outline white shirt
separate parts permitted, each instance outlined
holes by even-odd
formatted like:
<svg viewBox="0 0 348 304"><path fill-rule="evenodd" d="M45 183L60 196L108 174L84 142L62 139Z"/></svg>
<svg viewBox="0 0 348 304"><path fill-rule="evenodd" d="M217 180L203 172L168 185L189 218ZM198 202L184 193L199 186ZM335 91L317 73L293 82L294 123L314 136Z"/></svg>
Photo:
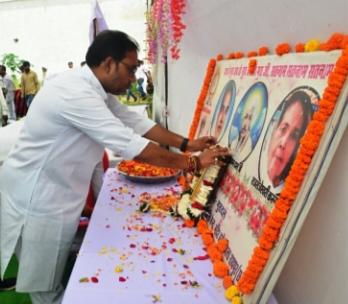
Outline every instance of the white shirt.
<svg viewBox="0 0 348 304"><path fill-rule="evenodd" d="M7 89L8 93L12 94L13 93L15 89L14 84L11 78L6 74L4 77L1 77L1 80L3 84L3 88L4 87Z"/></svg>
<svg viewBox="0 0 348 304"><path fill-rule="evenodd" d="M17 290L30 292L51 290L59 283L63 266L78 224L80 214L84 205L94 167L101 159L105 146L126 159L132 159L142 151L149 141L141 136L154 126L154 122L129 110L121 104L111 95L107 94L87 65L66 72L46 82L44 87L36 95L30 108L17 142L14 146L0 173L0 189L2 196L0 225L1 263L1 271L3 275L20 235L23 248L17 281ZM43 259L46 266L41 266Z"/></svg>
<svg viewBox="0 0 348 304"><path fill-rule="evenodd" d="M4 115L8 115L8 108L6 100L3 94L3 92L0 86L0 122L2 122L2 116ZM2 126L0 123L0 127Z"/></svg>

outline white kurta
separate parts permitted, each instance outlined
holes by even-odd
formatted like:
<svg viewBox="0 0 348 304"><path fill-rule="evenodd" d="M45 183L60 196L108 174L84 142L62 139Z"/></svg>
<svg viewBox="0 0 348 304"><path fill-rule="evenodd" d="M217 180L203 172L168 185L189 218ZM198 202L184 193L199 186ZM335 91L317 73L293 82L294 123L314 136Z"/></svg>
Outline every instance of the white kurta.
<svg viewBox="0 0 348 304"><path fill-rule="evenodd" d="M101 85L90 69L85 67L68 71L46 82L33 101L16 144L11 151L0 172L1 209L0 232L1 275L3 275L20 237L22 246L17 284L17 291L31 292L51 290L59 284L70 246L78 225L79 217L84 205L93 170L102 157L104 146L128 159L132 159L142 151L149 141L141 136L154 126L154 122L129 110L118 102L113 96L106 94Z"/></svg>

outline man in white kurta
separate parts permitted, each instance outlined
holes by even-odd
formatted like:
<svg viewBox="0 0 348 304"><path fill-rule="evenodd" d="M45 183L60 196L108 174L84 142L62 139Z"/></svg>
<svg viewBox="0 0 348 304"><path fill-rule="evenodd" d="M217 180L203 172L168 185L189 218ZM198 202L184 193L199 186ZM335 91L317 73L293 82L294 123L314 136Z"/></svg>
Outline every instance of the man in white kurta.
<svg viewBox="0 0 348 304"><path fill-rule="evenodd" d="M131 114L110 95L106 94L102 87L89 68L86 67L62 74L52 83L46 82L46 89L39 92L26 118L17 143L4 164L1 174L2 207L1 214L1 244L2 272L3 272L15 248L19 235L22 234L23 247L17 285L18 290L40 290L51 288L56 284L55 278L59 278L63 267L56 267L66 259L66 254L76 229L94 167L100 161L105 145L127 159L131 159L141 152L149 141L141 136L154 126L154 122L136 114ZM28 281L22 278L41 271L44 273L43 280ZM45 248L41 252L33 254L35 247Z"/></svg>
<svg viewBox="0 0 348 304"><path fill-rule="evenodd" d="M7 123L8 115L8 109L5 97L1 88L0 89L0 128Z"/></svg>
<svg viewBox="0 0 348 304"><path fill-rule="evenodd" d="M83 208L93 170L102 157L105 146L126 159L137 159L159 165L166 165L185 169L187 156L167 151L152 143L142 135L160 143L179 147L183 137L164 129L148 119L128 110L115 99L110 93L116 94L124 91L134 79L137 62L137 47L126 34L115 31L107 31L98 36L88 50L86 57L87 65L66 72L46 82L33 101L17 141L4 164L0 173L1 210L0 231L1 276L3 276L11 256L15 251L19 261L19 267L16 290L30 293L33 303L60 303L62 294L60 282L70 247L79 222L79 217ZM199 157L202 167L213 164L216 157L227 154L226 150L218 149L206 149ZM188 142L191 151L200 150L212 143L212 139L207 137Z"/></svg>
<svg viewBox="0 0 348 304"><path fill-rule="evenodd" d="M16 121L16 113L14 101L14 94L15 88L14 84L12 80L6 72L6 68L4 65L0 65L0 85L6 89L6 100L8 109L9 119L12 122Z"/></svg>

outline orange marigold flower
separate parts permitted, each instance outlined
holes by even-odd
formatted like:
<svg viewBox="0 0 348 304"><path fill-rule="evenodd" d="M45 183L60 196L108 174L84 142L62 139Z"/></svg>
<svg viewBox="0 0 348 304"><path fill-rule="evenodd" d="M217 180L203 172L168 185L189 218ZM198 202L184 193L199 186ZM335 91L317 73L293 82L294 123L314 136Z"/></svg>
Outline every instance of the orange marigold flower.
<svg viewBox="0 0 348 304"><path fill-rule="evenodd" d="M259 56L263 56L268 54L269 50L268 47L264 46L262 47L260 47L258 51Z"/></svg>
<svg viewBox="0 0 348 304"><path fill-rule="evenodd" d="M329 44L330 45L332 50L341 48L341 44L345 36L344 34L340 33L335 33L328 39L327 44Z"/></svg>
<svg viewBox="0 0 348 304"><path fill-rule="evenodd" d="M227 57L227 59L234 59L235 57L235 53L229 53Z"/></svg>
<svg viewBox="0 0 348 304"><path fill-rule="evenodd" d="M197 229L198 233L202 234L202 233L206 231L208 227L208 223L205 220L201 219L200 219L197 224Z"/></svg>
<svg viewBox="0 0 348 304"><path fill-rule="evenodd" d="M276 48L276 54L280 56L284 54L289 53L291 49L289 44L287 43L283 43L279 44Z"/></svg>
<svg viewBox="0 0 348 304"><path fill-rule="evenodd" d="M255 57L259 54L255 51L251 51L247 53L247 57L250 58L251 57Z"/></svg>
<svg viewBox="0 0 348 304"><path fill-rule="evenodd" d="M269 240L267 240L267 239L263 234L259 239L258 244L259 242L260 247L266 250L271 250L273 248L274 244L275 243Z"/></svg>
<svg viewBox="0 0 348 304"><path fill-rule="evenodd" d="M208 246L214 242L213 236L209 233L206 233L202 234L202 239L205 246Z"/></svg>
<svg viewBox="0 0 348 304"><path fill-rule="evenodd" d="M296 43L295 49L296 53L301 53L305 51L305 44L303 43L298 43L297 45Z"/></svg>
<svg viewBox="0 0 348 304"><path fill-rule="evenodd" d="M228 241L227 239L220 239L217 243L217 247L219 251L223 253L224 252L225 252L228 247L229 242Z"/></svg>
<svg viewBox="0 0 348 304"><path fill-rule="evenodd" d="M214 246L209 246L208 250L207 248L207 253L212 261L214 262L215 261L221 261L223 257L221 252Z"/></svg>
<svg viewBox="0 0 348 304"><path fill-rule="evenodd" d="M348 47L348 35L344 35L344 36L340 44L340 48L343 49Z"/></svg>
<svg viewBox="0 0 348 304"><path fill-rule="evenodd" d="M250 59L248 65L248 74L254 75L253 74L255 73L257 64L257 60L255 59Z"/></svg>
<svg viewBox="0 0 348 304"><path fill-rule="evenodd" d="M218 54L216 58L218 62L219 61L220 61L224 59L223 55L222 54Z"/></svg>
<svg viewBox="0 0 348 304"><path fill-rule="evenodd" d="M186 189L188 185L188 184L185 177L182 175L180 175L177 180L179 185L183 188L181 189Z"/></svg>
<svg viewBox="0 0 348 304"><path fill-rule="evenodd" d="M236 59L243 58L244 57L244 53L242 52L237 52L234 54Z"/></svg>
<svg viewBox="0 0 348 304"><path fill-rule="evenodd" d="M185 227L191 228L195 226L195 222L192 220L185 220L184 223Z"/></svg>
<svg viewBox="0 0 348 304"><path fill-rule="evenodd" d="M323 44L322 42L319 46L319 50L324 51L329 51L333 50L332 45L328 44L330 43L325 42Z"/></svg>
<svg viewBox="0 0 348 304"><path fill-rule="evenodd" d="M225 276L223 279L223 285L225 289L227 289L234 284L233 283L233 282L231 277L229 276Z"/></svg>
<svg viewBox="0 0 348 304"><path fill-rule="evenodd" d="M215 261L213 264L213 272L216 277L223 278L226 276L227 276L229 269L228 265L225 262L221 261Z"/></svg>

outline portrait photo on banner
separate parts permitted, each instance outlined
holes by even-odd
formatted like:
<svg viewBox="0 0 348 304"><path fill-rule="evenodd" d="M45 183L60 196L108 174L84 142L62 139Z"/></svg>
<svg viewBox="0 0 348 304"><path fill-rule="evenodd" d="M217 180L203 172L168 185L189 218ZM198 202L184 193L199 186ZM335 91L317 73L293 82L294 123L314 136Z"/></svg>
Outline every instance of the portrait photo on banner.
<svg viewBox="0 0 348 304"><path fill-rule="evenodd" d="M224 86L216 104L214 112L212 118L210 128L210 135L211 135L217 138L218 142L222 140L226 131L228 126L231 119L236 97L236 85L234 80L229 80Z"/></svg>
<svg viewBox="0 0 348 304"><path fill-rule="evenodd" d="M205 101L201 116L200 121L198 128L197 137L205 136L209 134L210 130L210 126L209 122L210 114L212 110L212 106L213 96L215 93L216 89L217 89L220 78L220 70L218 66L215 70L210 83L208 91L208 95Z"/></svg>
<svg viewBox="0 0 348 304"><path fill-rule="evenodd" d="M268 105L268 94L266 86L263 82L255 82L247 91L241 99L241 100L234 115L232 123L229 129L228 140L228 145L231 151L232 156L234 160L240 163L246 160L252 152L260 136L265 122Z"/></svg>
<svg viewBox="0 0 348 304"><path fill-rule="evenodd" d="M301 139L305 132L309 122L317 108L320 97L318 93L314 88L307 86L300 86L291 91L281 102L275 111L268 126L263 140L260 154L258 167L259 179L264 185L269 186L271 191L277 194L282 190L285 180L289 173L291 166L295 159L297 154Z"/></svg>

